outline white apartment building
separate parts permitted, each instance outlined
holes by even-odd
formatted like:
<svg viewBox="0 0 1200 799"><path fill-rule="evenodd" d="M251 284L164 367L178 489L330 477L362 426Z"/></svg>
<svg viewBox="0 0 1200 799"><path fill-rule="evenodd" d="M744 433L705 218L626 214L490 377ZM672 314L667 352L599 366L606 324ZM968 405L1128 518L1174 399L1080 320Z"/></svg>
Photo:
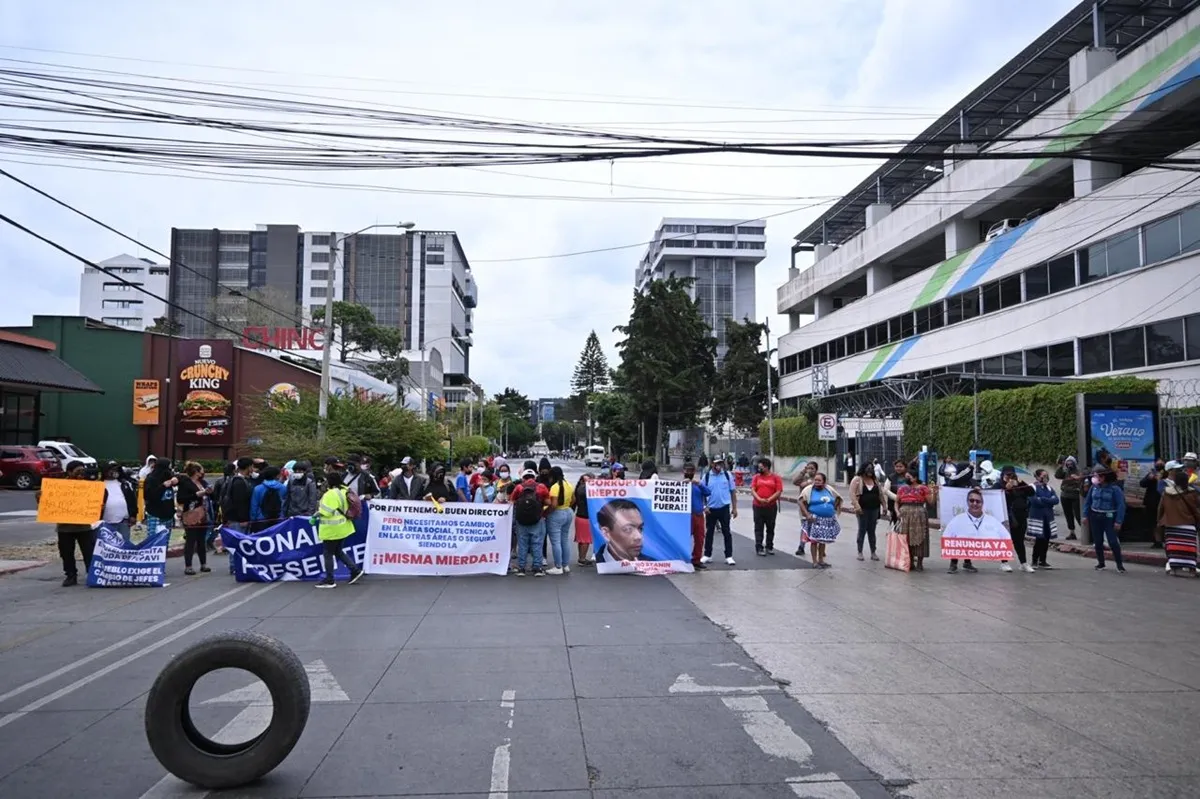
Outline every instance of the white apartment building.
<svg viewBox="0 0 1200 799"><path fill-rule="evenodd" d="M894 414L916 398L1008 385L1115 374L1178 379L1200 377L1200 173L1150 165L1173 158L1200 159L1200 2L1083 2L904 148L912 156L887 162L796 237L789 280L778 289L778 311L789 316L791 330L780 339L780 396L786 404L819 395L846 417ZM976 154L1008 156L1009 160L971 158ZM810 251L812 266L795 266Z"/></svg>
<svg viewBox="0 0 1200 799"><path fill-rule="evenodd" d="M717 355L719 363L727 352L725 320L755 321L755 273L757 265L765 258L765 222L722 219L664 218L635 271L635 289L643 292L651 281L675 276L693 278L692 297L699 300L701 312L718 339Z"/></svg>
<svg viewBox="0 0 1200 799"><path fill-rule="evenodd" d="M90 266L84 268L80 283L80 315L122 328L139 331L154 325L154 320L166 314L166 303L141 292L99 269ZM140 286L158 297L167 297L169 274L168 267L143 258L122 254L98 263L122 279Z"/></svg>

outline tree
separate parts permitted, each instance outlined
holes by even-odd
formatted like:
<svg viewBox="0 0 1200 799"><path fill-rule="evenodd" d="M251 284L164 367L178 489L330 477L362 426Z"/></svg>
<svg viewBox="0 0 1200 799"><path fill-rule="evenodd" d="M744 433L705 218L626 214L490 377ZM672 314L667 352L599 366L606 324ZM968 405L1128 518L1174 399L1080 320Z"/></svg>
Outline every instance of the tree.
<svg viewBox="0 0 1200 799"><path fill-rule="evenodd" d="M564 421L555 421L553 422L543 422L541 427L542 437L550 450L560 452L569 450L574 446L578 439L575 423Z"/></svg>
<svg viewBox="0 0 1200 799"><path fill-rule="evenodd" d="M593 425L589 405L592 396L611 387L610 369L596 332L592 329L586 341L573 375L571 383L573 398L572 406L577 410L582 406L588 420L588 445L592 443Z"/></svg>
<svg viewBox="0 0 1200 799"><path fill-rule="evenodd" d="M505 417L502 436L509 451L521 450L532 445L536 439L536 430L525 418L515 417Z"/></svg>
<svg viewBox="0 0 1200 799"><path fill-rule="evenodd" d="M736 430L752 435L766 415L767 402L774 400L768 390L768 368L772 390L779 384L775 368L768 366L768 353L760 347L767 326L747 320L741 323L730 320L726 322L727 352L715 383L710 420L715 424L731 422Z"/></svg>
<svg viewBox="0 0 1200 799"><path fill-rule="evenodd" d="M361 359L360 364L368 373L379 379L395 385L410 373L410 362L402 355L404 348L403 332L399 329L376 326L373 332L375 339L375 349L379 356L378 360Z"/></svg>
<svg viewBox="0 0 1200 799"><path fill-rule="evenodd" d="M154 319L153 324L146 328L146 332L162 334L172 336L176 336L182 333L183 327L181 323L173 320L168 316L162 316Z"/></svg>
<svg viewBox="0 0 1200 799"><path fill-rule="evenodd" d="M639 418L629 395L622 391L614 391L597 394L593 403L593 411L599 440L617 454L631 451L637 446Z"/></svg>
<svg viewBox="0 0 1200 799"><path fill-rule="evenodd" d="M519 419L527 421L530 417L530 399L514 388L506 387L503 391L494 396L494 401L500 406L503 416L510 419Z"/></svg>
<svg viewBox="0 0 1200 799"><path fill-rule="evenodd" d="M392 340L382 341L389 329L378 326L374 314L364 305L336 300L333 304L332 322L336 333L336 345L339 361L346 364L348 357L378 350L381 343L394 344ZM321 324L325 321L325 308L314 308L312 315L314 323Z"/></svg>
<svg viewBox="0 0 1200 799"><path fill-rule="evenodd" d="M622 380L636 409L642 413L652 412L655 416L653 441L655 454L659 457L664 448L668 417L677 428L691 426L700 412L710 401L715 374L716 340L688 291L693 281L689 278L671 278L651 282L645 292L635 292L632 313L628 324L614 328L626 337L616 345L622 360L620 371Z"/></svg>

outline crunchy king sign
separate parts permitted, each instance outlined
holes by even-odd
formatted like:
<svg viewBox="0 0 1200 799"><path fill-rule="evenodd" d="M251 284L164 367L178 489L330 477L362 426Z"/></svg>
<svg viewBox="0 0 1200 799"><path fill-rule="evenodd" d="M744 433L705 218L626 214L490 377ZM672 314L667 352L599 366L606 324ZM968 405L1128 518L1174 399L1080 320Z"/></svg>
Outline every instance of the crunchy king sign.
<svg viewBox="0 0 1200 799"><path fill-rule="evenodd" d="M276 328L251 326L243 329L242 347L256 349L308 350L322 350L325 342L325 330L317 328Z"/></svg>
<svg viewBox="0 0 1200 799"><path fill-rule="evenodd" d="M232 376L234 357L234 343L230 341L208 340L180 340L176 342L178 393L177 437L180 444L203 446L226 446L233 443L232 415L234 386Z"/></svg>

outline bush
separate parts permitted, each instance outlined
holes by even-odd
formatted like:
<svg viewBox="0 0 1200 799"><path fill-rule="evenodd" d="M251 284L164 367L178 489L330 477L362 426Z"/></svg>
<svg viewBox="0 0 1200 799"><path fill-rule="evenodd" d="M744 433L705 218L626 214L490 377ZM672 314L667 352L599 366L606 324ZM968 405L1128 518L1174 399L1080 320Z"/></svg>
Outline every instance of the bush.
<svg viewBox="0 0 1200 799"><path fill-rule="evenodd" d="M1020 388L979 392L979 446L990 451L1004 463L1055 463L1059 456L1075 453L1078 446L1076 430L1076 393L1126 394L1154 394L1157 381L1131 377L1113 377L1054 384L1043 384ZM934 400L933 441L929 440L929 401L912 403L903 412L903 446L905 454L911 455L927 444L941 454L965 457L975 444L973 428L974 402L972 396L956 396Z"/></svg>
<svg viewBox="0 0 1200 799"><path fill-rule="evenodd" d="M804 416L785 418L776 418L775 423L775 456L789 456L794 457L819 455L825 451L826 442L819 441L817 425ZM759 427L759 437L762 442L768 442L770 434L768 423L764 421Z"/></svg>

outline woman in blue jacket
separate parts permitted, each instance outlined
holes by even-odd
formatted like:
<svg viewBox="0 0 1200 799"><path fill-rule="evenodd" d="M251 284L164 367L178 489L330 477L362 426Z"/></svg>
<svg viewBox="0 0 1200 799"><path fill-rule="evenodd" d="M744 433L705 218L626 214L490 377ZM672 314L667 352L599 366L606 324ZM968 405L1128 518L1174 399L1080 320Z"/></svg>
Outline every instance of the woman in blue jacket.
<svg viewBox="0 0 1200 799"><path fill-rule="evenodd" d="M251 531L259 532L279 523L285 516L287 489L286 485L280 481L281 471L278 467L268 466L261 471L262 482L253 488L250 507Z"/></svg>
<svg viewBox="0 0 1200 799"><path fill-rule="evenodd" d="M1060 499L1049 484L1050 473L1044 469L1038 469L1035 473L1035 494L1028 499L1030 522L1040 522L1040 528L1035 535L1032 560L1034 568L1051 569L1046 559L1055 519L1055 506L1059 505Z"/></svg>

